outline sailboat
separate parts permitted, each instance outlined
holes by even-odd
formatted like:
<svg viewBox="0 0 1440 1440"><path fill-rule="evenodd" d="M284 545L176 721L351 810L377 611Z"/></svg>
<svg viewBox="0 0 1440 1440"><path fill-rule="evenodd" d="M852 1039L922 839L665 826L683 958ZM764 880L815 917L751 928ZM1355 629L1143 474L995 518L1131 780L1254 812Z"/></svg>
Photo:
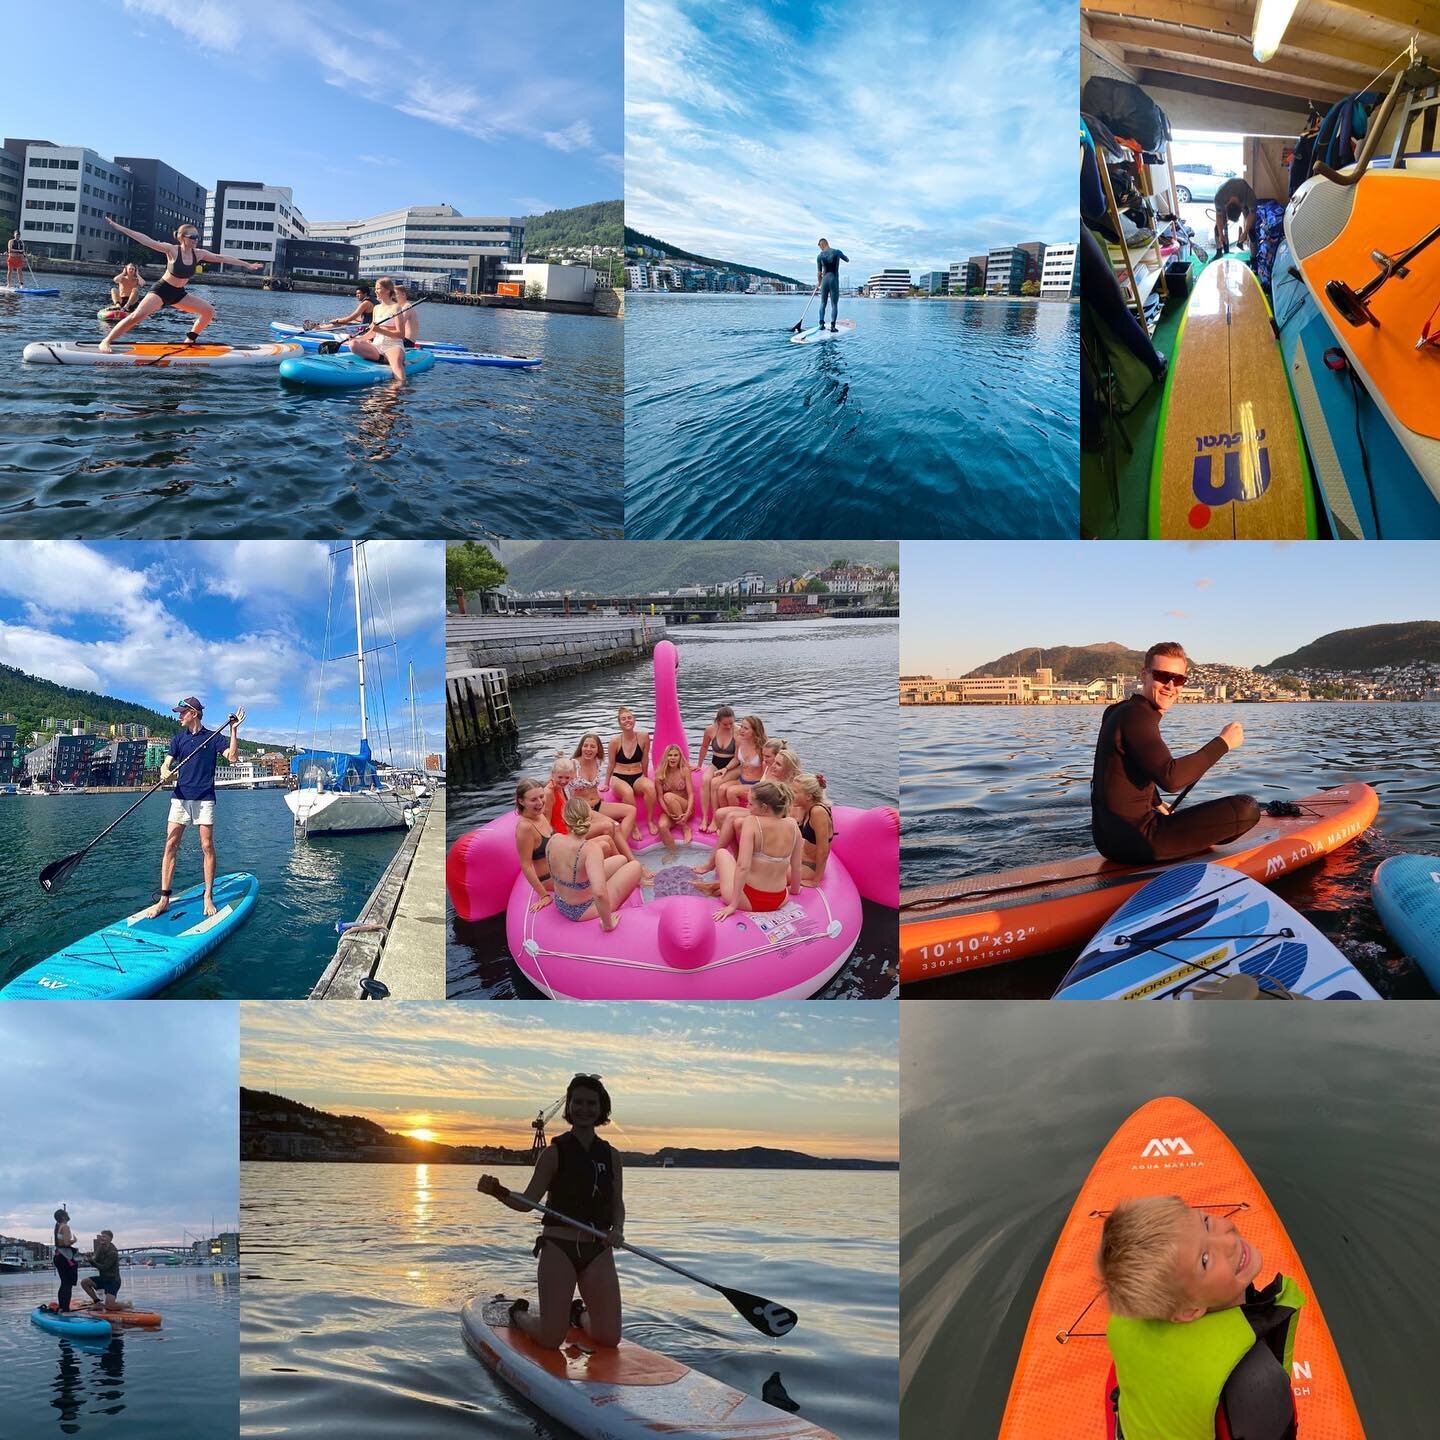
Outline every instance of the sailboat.
<svg viewBox="0 0 1440 1440"><path fill-rule="evenodd" d="M365 682L365 653L360 590L360 542L351 541L351 561L355 616L360 742L358 753L303 750L293 759L291 769L300 782L299 788L286 792L285 800L293 815L296 829L306 834L351 833L407 828L410 798L382 784L369 746Z"/></svg>

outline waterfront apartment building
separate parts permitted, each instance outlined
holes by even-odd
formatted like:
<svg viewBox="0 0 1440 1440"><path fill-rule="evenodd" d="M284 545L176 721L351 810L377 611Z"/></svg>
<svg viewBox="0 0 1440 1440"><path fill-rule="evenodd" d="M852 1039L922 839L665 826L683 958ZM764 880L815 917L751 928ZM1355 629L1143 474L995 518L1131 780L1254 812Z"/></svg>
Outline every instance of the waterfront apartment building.
<svg viewBox="0 0 1440 1440"><path fill-rule="evenodd" d="M916 287L930 295L943 294L949 293L949 271L933 271L922 274Z"/></svg>
<svg viewBox="0 0 1440 1440"><path fill-rule="evenodd" d="M407 207L363 219L317 222L309 227L310 238L348 241L359 249L359 277L370 281L385 275L412 287L446 292L465 289L475 275L484 292L493 291L505 264L518 265L523 259L524 217L467 217L449 205Z"/></svg>
<svg viewBox="0 0 1440 1440"><path fill-rule="evenodd" d="M1018 295L1027 279L1039 281L1045 248L1040 242L1028 242L1010 247L997 247L988 253L985 286L987 293Z"/></svg>
<svg viewBox="0 0 1440 1440"><path fill-rule="evenodd" d="M1078 245L1074 243L1062 243L1046 247L1041 272L1040 291L1042 298L1053 298L1066 299L1078 293Z"/></svg>
<svg viewBox="0 0 1440 1440"><path fill-rule="evenodd" d="M132 178L132 196L130 218L124 222L135 229L156 239L173 240L176 229L183 224L192 224L200 228L204 218L206 192L204 187L159 159L116 155L115 163L129 171Z"/></svg>
<svg viewBox="0 0 1440 1440"><path fill-rule="evenodd" d="M307 221L295 204L291 187L273 186L253 181L222 180L216 183L210 229L205 242L206 248L274 267L281 240L303 240L308 234Z"/></svg>
<svg viewBox="0 0 1440 1440"><path fill-rule="evenodd" d="M866 284L866 291L871 297L892 298L908 298L912 285L911 272L907 269L889 267L870 277Z"/></svg>
<svg viewBox="0 0 1440 1440"><path fill-rule="evenodd" d="M24 769L34 782L79 785L87 783L90 775L90 761L96 745L95 737L81 734L60 734L33 749L25 756Z"/></svg>
<svg viewBox="0 0 1440 1440"><path fill-rule="evenodd" d="M82 146L60 146L40 141L21 141L25 156L21 197L20 232L27 249L50 258L120 263L131 242L105 223L108 215L128 225L132 211L133 176L122 165Z"/></svg>
<svg viewBox="0 0 1440 1440"><path fill-rule="evenodd" d="M0 148L0 222L7 221L18 230L24 164L23 153L17 155L8 148L11 142L6 141L6 148Z"/></svg>
<svg viewBox="0 0 1440 1440"><path fill-rule="evenodd" d="M974 291L984 291L988 256L971 256L967 261L955 261L950 264L948 275L948 292L952 295L964 295Z"/></svg>

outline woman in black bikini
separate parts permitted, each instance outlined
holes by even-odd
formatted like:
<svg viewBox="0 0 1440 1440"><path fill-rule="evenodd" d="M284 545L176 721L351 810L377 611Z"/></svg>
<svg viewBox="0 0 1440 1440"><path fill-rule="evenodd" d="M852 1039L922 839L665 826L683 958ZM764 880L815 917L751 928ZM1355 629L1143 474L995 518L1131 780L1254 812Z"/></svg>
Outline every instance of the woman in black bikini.
<svg viewBox="0 0 1440 1440"><path fill-rule="evenodd" d="M123 225L107 215L107 223L136 242L166 255L168 263L164 274L149 290L132 312L117 322L100 343L98 349L103 353L110 353L114 342L148 317L169 305L197 318L185 338L185 344L196 344L203 329L214 319L214 308L205 300L189 294L188 284L201 263L231 263L253 271L263 270L262 264L222 253L203 250L198 245L200 234L193 224L182 224L175 229L176 243L158 241Z"/></svg>
<svg viewBox="0 0 1440 1440"><path fill-rule="evenodd" d="M556 832L546 812L546 785L529 778L522 778L516 786L515 803L518 816L515 835L522 873L538 897L531 909L539 910L549 903L553 893L547 857L549 843Z"/></svg>
<svg viewBox="0 0 1440 1440"><path fill-rule="evenodd" d="M597 1346L618 1346L621 1336L621 1295L611 1246L623 1242L624 1209L620 1155L594 1132L610 1120L611 1100L599 1076L577 1074L567 1087L564 1117L571 1129L552 1140L542 1153L523 1193L527 1199L544 1202L566 1216L608 1233L605 1242L546 1216L536 1242L538 1311L525 1300L516 1301L511 1311L512 1322L543 1348L560 1349L572 1324L581 1326ZM496 1177L484 1174L476 1188L521 1213L530 1208L510 1193ZM580 1300L571 1303L578 1288Z"/></svg>
<svg viewBox="0 0 1440 1440"><path fill-rule="evenodd" d="M621 734L610 742L608 753L609 786L620 803L634 806L638 816L641 802L648 804L648 827L651 835L658 835L658 818L660 807L653 781L647 775L651 738L649 733L637 730L635 714L623 705L616 713Z"/></svg>
<svg viewBox="0 0 1440 1440"><path fill-rule="evenodd" d="M818 887L823 881L835 831L833 814L825 789L824 775L800 774L789 781L792 797L791 817L797 821L803 842L801 884L805 887Z"/></svg>
<svg viewBox="0 0 1440 1440"><path fill-rule="evenodd" d="M730 765L736 754L735 717L732 706L721 706L716 713L715 720L704 732L701 743L698 766L701 773L701 798L702 820L700 827L701 833L714 833L716 826L715 812L721 803L715 792L720 777Z"/></svg>

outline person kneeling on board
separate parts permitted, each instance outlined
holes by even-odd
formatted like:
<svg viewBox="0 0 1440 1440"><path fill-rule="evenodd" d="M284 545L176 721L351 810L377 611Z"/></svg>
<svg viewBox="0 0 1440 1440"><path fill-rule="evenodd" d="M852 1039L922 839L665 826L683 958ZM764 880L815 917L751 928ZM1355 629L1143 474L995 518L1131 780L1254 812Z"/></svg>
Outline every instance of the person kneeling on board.
<svg viewBox="0 0 1440 1440"><path fill-rule="evenodd" d="M1294 1440L1297 1422L1291 1383L1291 1361L1298 1315L1307 1298L1294 1281L1280 1274L1257 1289L1264 1258L1226 1217L1193 1208L1177 1197L1152 1196L1120 1202L1104 1222L1097 1266L1110 1311L1106 1335L1116 1380L1108 1397L1120 1440Z"/></svg>
<svg viewBox="0 0 1440 1440"><path fill-rule="evenodd" d="M598 1347L619 1346L622 1328L621 1295L612 1246L623 1243L625 1214L620 1157L594 1130L610 1121L611 1099L599 1076L578 1074L567 1085L563 1117L571 1128L544 1148L523 1193L529 1200L542 1201L565 1216L606 1233L603 1241L547 1215L533 1249L538 1261L536 1310L523 1299L511 1306L511 1322L544 1349L560 1350L571 1327L579 1326ZM496 1177L486 1174L476 1183L479 1191L522 1213L531 1208L510 1194Z"/></svg>
<svg viewBox="0 0 1440 1440"><path fill-rule="evenodd" d="M166 839L161 866L160 899L144 913L144 918L154 918L169 908L175 864L186 827L193 823L197 829L202 852L205 891L203 912L208 916L218 913L212 895L217 866L213 840L217 746L213 743L222 732L202 729L203 704L196 696L188 696L172 709L180 718L182 728L171 740L168 754L162 763L161 782L177 774L168 817ZM238 727L244 717L243 710L230 720L230 735L225 757L230 766L238 762Z"/></svg>
<svg viewBox="0 0 1440 1440"><path fill-rule="evenodd" d="M1128 864L1144 864L1179 859L1234 840L1250 831L1260 819L1261 809L1251 795L1227 796L1190 807L1182 815L1160 800L1159 790L1173 793L1188 789L1225 755L1243 744L1243 726L1232 722L1202 748L1187 757L1175 758L1160 735L1160 722L1176 702L1188 676L1188 658L1178 642L1162 642L1147 650L1139 692L1105 709L1097 742L1091 792L1092 832L1098 851L1110 860Z"/></svg>
<svg viewBox="0 0 1440 1440"><path fill-rule="evenodd" d="M129 1308L118 1303L118 1292L122 1284L119 1267L119 1253L113 1242L113 1231L105 1228L94 1237L89 1263L93 1264L98 1272L94 1278L86 1277L79 1283L94 1305L107 1310Z"/></svg>

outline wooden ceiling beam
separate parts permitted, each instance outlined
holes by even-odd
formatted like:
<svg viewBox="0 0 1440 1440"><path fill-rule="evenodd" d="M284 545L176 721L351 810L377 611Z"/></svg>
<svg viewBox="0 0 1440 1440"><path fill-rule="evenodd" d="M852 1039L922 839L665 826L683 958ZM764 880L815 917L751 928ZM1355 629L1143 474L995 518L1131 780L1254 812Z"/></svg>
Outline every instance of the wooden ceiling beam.
<svg viewBox="0 0 1440 1440"><path fill-rule="evenodd" d="M1418 33L1435 41L1440 41L1440 12L1433 0L1324 0L1329 8L1350 13L1368 20L1377 19L1412 33Z"/></svg>
<svg viewBox="0 0 1440 1440"><path fill-rule="evenodd" d="M1160 74L1170 73L1188 76L1245 89L1261 95L1270 92L1306 99L1321 97L1335 87L1322 87L1281 76L1266 76L1264 84L1254 83L1244 73L1126 49L1123 56L1126 64ZM1337 99L1347 92L1344 88L1333 90Z"/></svg>

